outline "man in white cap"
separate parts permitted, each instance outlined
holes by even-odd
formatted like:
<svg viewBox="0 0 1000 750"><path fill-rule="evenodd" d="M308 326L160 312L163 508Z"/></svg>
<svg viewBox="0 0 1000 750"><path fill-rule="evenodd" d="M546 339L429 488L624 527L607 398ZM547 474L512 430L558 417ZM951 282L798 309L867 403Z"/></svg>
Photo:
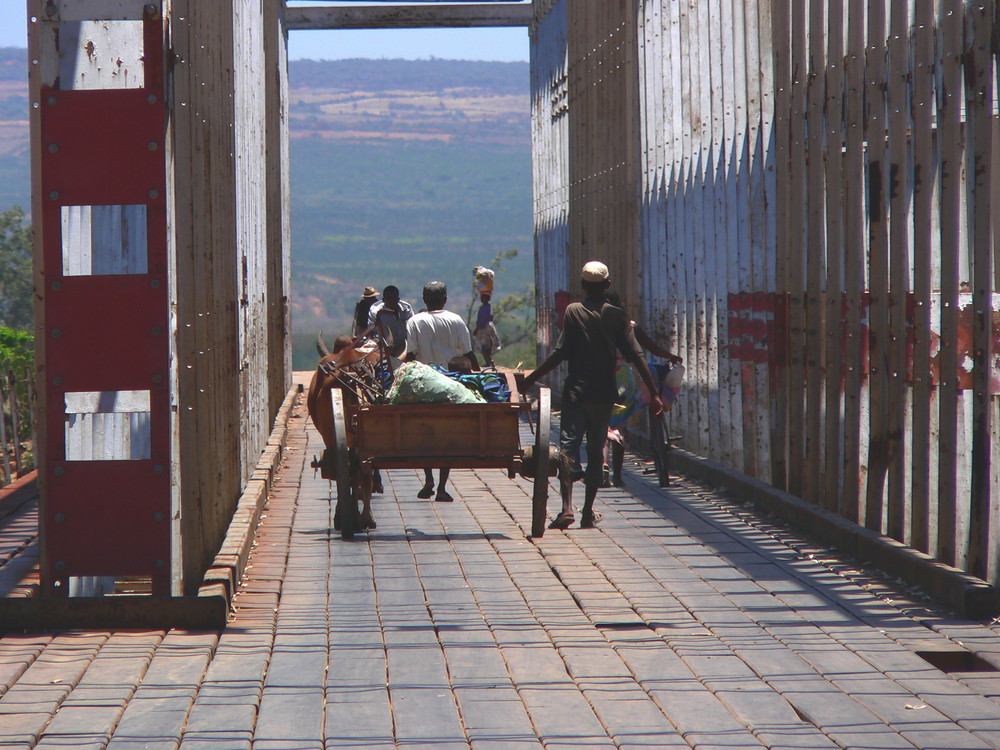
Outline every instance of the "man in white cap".
<svg viewBox="0 0 1000 750"><path fill-rule="evenodd" d="M633 364L652 395L650 407L655 415L661 413L663 408L654 380L624 311L606 302L604 295L610 284L609 270L603 262L589 261L581 269L581 283L585 296L585 301L572 303L566 308L563 329L554 350L538 368L525 377L524 386L530 386L563 362L568 362L568 373L563 387L560 427L561 448L571 462L574 480L583 477L585 486L585 502L582 510L581 527L592 528L600 517L592 509L598 488L603 484L603 452L612 410L618 395L615 377L616 351L620 351L625 360ZM549 528L565 529L575 521L570 492L564 492L562 510ZM587 444L587 472L581 469L580 448L585 436Z"/></svg>

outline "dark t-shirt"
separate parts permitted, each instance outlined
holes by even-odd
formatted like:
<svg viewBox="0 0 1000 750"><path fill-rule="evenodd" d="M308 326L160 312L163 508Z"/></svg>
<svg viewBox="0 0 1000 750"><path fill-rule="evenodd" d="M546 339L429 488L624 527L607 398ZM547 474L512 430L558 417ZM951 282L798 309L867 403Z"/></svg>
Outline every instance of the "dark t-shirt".
<svg viewBox="0 0 1000 750"><path fill-rule="evenodd" d="M605 303L599 308L591 301L583 303L572 303L566 309L562 333L553 353L568 363L568 374L564 385L563 398L574 403L614 403L618 395L615 378L616 348L628 362L634 362L643 356L627 316L621 308Z"/></svg>

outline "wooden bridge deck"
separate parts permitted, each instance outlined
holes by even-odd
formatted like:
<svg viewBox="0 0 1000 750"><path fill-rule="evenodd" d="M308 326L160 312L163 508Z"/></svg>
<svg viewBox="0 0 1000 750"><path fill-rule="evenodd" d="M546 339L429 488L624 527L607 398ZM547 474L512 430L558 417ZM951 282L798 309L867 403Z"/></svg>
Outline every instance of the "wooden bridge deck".
<svg viewBox="0 0 1000 750"><path fill-rule="evenodd" d="M455 503L443 504L415 498L422 477L415 470L388 473L385 495L374 501L378 530L347 543L331 532L329 488L307 465L322 446L299 405L289 423L289 443L231 624L223 632L68 632L0 637L0 748L161 748L203 749L404 748L503 750L514 748L997 748L1000 739L1000 638L993 627L952 617L871 578L718 494L687 480L662 490L633 467L623 489L602 490L597 501L605 519L597 530L548 531L542 540L530 541L530 483L495 471L453 471ZM23 532L28 506L11 527Z"/></svg>

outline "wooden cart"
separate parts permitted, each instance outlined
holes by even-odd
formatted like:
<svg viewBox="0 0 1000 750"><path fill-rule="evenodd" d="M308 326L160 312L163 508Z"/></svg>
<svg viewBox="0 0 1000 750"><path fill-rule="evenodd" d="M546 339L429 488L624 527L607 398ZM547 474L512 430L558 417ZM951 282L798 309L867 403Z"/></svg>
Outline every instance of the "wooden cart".
<svg viewBox="0 0 1000 750"><path fill-rule="evenodd" d="M510 479L520 473L524 451L520 441L519 420L524 412L531 416L532 405L519 393L514 393L510 403L448 404L358 405L345 403L341 389L333 389L333 401L337 487L337 517L342 538L350 539L358 529L357 503L361 473L377 469L466 468L505 468ZM538 397L533 449L537 458L532 501L532 537L542 537L545 529L548 489L548 466L551 398L549 388L540 388Z"/></svg>

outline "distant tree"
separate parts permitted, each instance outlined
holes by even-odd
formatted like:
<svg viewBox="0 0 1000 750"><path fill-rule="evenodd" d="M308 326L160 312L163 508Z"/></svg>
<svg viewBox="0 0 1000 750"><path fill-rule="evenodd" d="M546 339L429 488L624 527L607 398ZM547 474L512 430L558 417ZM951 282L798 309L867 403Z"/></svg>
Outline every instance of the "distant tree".
<svg viewBox="0 0 1000 750"><path fill-rule="evenodd" d="M31 330L33 322L32 295L33 290L32 271L32 231L30 226L24 223L25 213L19 206L14 207L0 215L0 325L14 329Z"/></svg>

